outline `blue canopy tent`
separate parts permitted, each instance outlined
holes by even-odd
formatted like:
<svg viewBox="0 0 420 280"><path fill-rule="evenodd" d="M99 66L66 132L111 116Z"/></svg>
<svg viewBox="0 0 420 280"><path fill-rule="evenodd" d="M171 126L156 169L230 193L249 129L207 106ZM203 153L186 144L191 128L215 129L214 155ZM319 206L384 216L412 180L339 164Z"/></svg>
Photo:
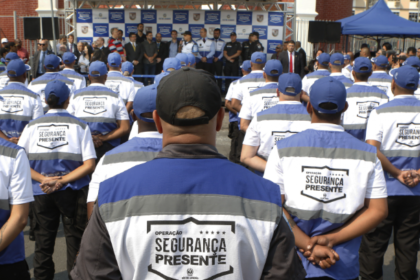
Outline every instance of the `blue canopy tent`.
<svg viewBox="0 0 420 280"><path fill-rule="evenodd" d="M404 38L411 37L420 37L420 23L412 22L392 13L392 12L387 5L384 0L379 0L375 5L366 11L353 16L336 21L341 23L342 35L358 35L368 37L375 37L379 44L380 38L389 37L400 37Z"/></svg>

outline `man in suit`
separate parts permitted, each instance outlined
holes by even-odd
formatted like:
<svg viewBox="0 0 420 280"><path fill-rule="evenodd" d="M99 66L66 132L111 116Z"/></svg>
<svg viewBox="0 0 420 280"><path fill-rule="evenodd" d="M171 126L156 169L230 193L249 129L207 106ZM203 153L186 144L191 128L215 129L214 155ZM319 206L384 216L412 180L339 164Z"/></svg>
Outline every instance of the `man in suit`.
<svg viewBox="0 0 420 280"><path fill-rule="evenodd" d="M157 33L156 36L156 43L158 50L157 60L156 69L156 74L160 74L162 71L163 67L163 63L166 58L169 57L169 44L166 43L162 41L162 37L160 33Z"/></svg>
<svg viewBox="0 0 420 280"><path fill-rule="evenodd" d="M178 50L180 42L180 39L176 38L178 37L178 33L175 29L171 31L171 40L167 42L168 53L169 57L176 57L177 53L178 55Z"/></svg>
<svg viewBox="0 0 420 280"><path fill-rule="evenodd" d="M288 42L287 47L287 51L283 52L280 53L279 58L280 62L282 63L283 69L283 73L294 73L299 74L303 79L304 75L304 63L303 58L302 58L300 53L295 52L295 42L292 40ZM291 67L292 69L289 68Z"/></svg>
<svg viewBox="0 0 420 280"><path fill-rule="evenodd" d="M31 64L32 79L34 79L38 77L43 75L45 73L44 62L45 58L48 54L52 54L52 53L48 48L48 40L44 39L40 39L38 43L38 50L34 55L32 59Z"/></svg>
<svg viewBox="0 0 420 280"><path fill-rule="evenodd" d="M307 58L305 50L304 51L301 47L301 43L300 41L296 41L296 52L300 54L303 60L303 64L305 68L307 64Z"/></svg>
<svg viewBox="0 0 420 280"><path fill-rule="evenodd" d="M68 34L67 43L67 48L69 51L74 53L77 47L75 43L74 42L74 35L70 34L69 36Z"/></svg>
<svg viewBox="0 0 420 280"><path fill-rule="evenodd" d="M75 50L73 52L77 59L76 60L76 66L78 63L79 57L81 56L83 51L84 51L84 46L83 42L79 42L76 46L77 46Z"/></svg>
<svg viewBox="0 0 420 280"><path fill-rule="evenodd" d="M143 55L141 46L136 41L137 38L136 33L130 33L129 36L129 41L131 41L124 46L126 51L127 59L127 61L129 61L133 63L134 67L134 74L141 74L142 64L142 59Z"/></svg>
<svg viewBox="0 0 420 280"><path fill-rule="evenodd" d="M101 37L99 37L96 42L97 47L103 52L102 58L101 61L105 63L107 63L107 58L109 54L109 50L108 47L105 46L105 40Z"/></svg>

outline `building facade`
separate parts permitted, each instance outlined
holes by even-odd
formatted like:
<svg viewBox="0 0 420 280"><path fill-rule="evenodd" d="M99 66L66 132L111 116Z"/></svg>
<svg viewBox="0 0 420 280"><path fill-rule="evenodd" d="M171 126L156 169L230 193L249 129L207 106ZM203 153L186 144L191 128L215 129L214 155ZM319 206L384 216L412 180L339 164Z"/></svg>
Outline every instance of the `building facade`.
<svg viewBox="0 0 420 280"><path fill-rule="evenodd" d="M406 19L418 22L419 10L419 0L384 0L393 13L398 15ZM365 11L367 6L372 7L378 0L353 0L353 9L354 15Z"/></svg>

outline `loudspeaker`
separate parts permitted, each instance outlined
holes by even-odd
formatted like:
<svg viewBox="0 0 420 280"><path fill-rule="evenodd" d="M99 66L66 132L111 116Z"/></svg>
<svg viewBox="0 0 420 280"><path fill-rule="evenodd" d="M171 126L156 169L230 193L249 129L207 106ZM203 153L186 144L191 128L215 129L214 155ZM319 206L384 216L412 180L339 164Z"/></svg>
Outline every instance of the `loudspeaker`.
<svg viewBox="0 0 420 280"><path fill-rule="evenodd" d="M23 21L24 21L24 39L32 40L36 40L40 39L40 18L38 17L25 17Z"/></svg>
<svg viewBox="0 0 420 280"><path fill-rule="evenodd" d="M309 26L308 41L312 43L339 43L341 38L341 23L335 22L310 21Z"/></svg>
<svg viewBox="0 0 420 280"><path fill-rule="evenodd" d="M50 16L49 18L43 17L42 19L43 37L44 39L53 40L53 34L52 21ZM59 32L58 19L56 16L54 19L55 31L55 35L56 39L59 39Z"/></svg>

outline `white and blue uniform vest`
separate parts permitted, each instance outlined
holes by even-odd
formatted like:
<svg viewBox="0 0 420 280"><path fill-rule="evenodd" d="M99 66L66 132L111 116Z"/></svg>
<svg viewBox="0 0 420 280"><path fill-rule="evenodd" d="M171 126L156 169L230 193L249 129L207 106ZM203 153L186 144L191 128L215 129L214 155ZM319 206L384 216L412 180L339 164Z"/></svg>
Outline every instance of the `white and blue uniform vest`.
<svg viewBox="0 0 420 280"><path fill-rule="evenodd" d="M183 43L181 52L184 53L193 53L193 47L197 45L197 43L196 42L192 40L193 41L188 42L182 41Z"/></svg>
<svg viewBox="0 0 420 280"><path fill-rule="evenodd" d="M302 90L306 92L309 96L310 94L310 89L313 84L316 81L321 78L328 76L330 76L330 72L329 71L324 69L320 69L320 70L315 71L306 75L302 80Z"/></svg>
<svg viewBox="0 0 420 280"><path fill-rule="evenodd" d="M116 129L117 129L117 120L129 120L128 112L122 99L118 94L101 84L92 84L86 88L76 91L69 105L68 110L69 113L79 118L87 123L93 135L103 134L104 135ZM109 141L108 143L115 147L120 144L120 138Z"/></svg>
<svg viewBox="0 0 420 280"><path fill-rule="evenodd" d="M199 38L201 39L197 40L197 44L199 49L198 58L201 59L201 57L207 57L207 63L213 63L213 59L215 52L215 45L213 40L208 38L206 38L206 42L204 44L203 38Z"/></svg>
<svg viewBox="0 0 420 280"><path fill-rule="evenodd" d="M7 72L5 71L1 73L0 74L0 90L7 86L9 84L10 80L8 76L7 77ZM26 79L25 82L25 86L28 87L28 79Z"/></svg>
<svg viewBox="0 0 420 280"><path fill-rule="evenodd" d="M109 71L105 85L106 86L110 89L118 94L123 100L125 105L128 102L133 102L134 98L136 92L134 86L134 82L130 79L122 74L121 72L115 71Z"/></svg>
<svg viewBox="0 0 420 280"><path fill-rule="evenodd" d="M75 90L78 90L86 87L86 80L84 76L78 73L74 70L72 69L66 68L59 72L59 73L69 79L73 81L75 86Z"/></svg>
<svg viewBox="0 0 420 280"><path fill-rule="evenodd" d="M386 93L390 101L391 100L392 100L394 96L391 89L392 77L384 71L374 71L370 77L369 76L368 82L372 85L376 86L377 87Z"/></svg>
<svg viewBox="0 0 420 280"><path fill-rule="evenodd" d="M35 93L27 88L24 84L17 82L12 82L0 91L0 95L4 100L0 102L0 130L8 137L20 137L23 130L30 120L36 119L44 114L42 104L39 96Z"/></svg>
<svg viewBox="0 0 420 280"><path fill-rule="evenodd" d="M233 92L234 91L234 87L237 86L239 80L234 80L236 81L231 82L227 93L225 99L231 101ZM229 122L238 122L238 114L232 113L230 110L229 112Z"/></svg>
<svg viewBox="0 0 420 280"><path fill-rule="evenodd" d="M155 158L162 149L162 135L158 132L142 132L133 137L133 138L108 152L100 159L92 176L92 179L89 185L89 192L87 202L95 202L98 196L98 192L100 187L100 184L106 180L124 172L135 166L145 163Z"/></svg>
<svg viewBox="0 0 420 280"><path fill-rule="evenodd" d="M70 96L74 95L75 90L75 86L73 81L60 74L59 72L48 72L39 77L32 81L28 87L31 90L39 95L43 106L44 112L44 113L48 111L49 107L46 103L45 96L45 91L44 91L47 84L51 81L57 80L61 81L67 85L69 87L70 91Z"/></svg>
<svg viewBox="0 0 420 280"><path fill-rule="evenodd" d="M342 82L346 89L347 89L353 85L353 81L342 74L340 73L331 73L330 76L341 82Z"/></svg>
<svg viewBox="0 0 420 280"><path fill-rule="evenodd" d="M262 83L260 87L249 92L249 97L244 99L240 113L240 118L250 120L256 117L257 113L270 108L277 104L279 101L277 94L277 90L278 84L275 82L271 82L264 84Z"/></svg>
<svg viewBox="0 0 420 280"><path fill-rule="evenodd" d="M96 155L89 127L87 123L71 115L64 109L50 109L48 113L30 122L23 132L19 140L18 145L24 147L27 154L32 169L46 177L64 176L81 166L83 162L89 159L95 159ZM89 174L75 181L69 183L61 188L60 191L70 188L74 190L78 190L88 185L90 180ZM40 182L32 180L32 186L34 195L45 195L40 186Z"/></svg>
<svg viewBox="0 0 420 280"><path fill-rule="evenodd" d="M220 60L223 59L223 54L225 43L225 41L224 40L219 38L220 39L213 39L215 44L215 52L214 57L216 57Z"/></svg>
<svg viewBox="0 0 420 280"><path fill-rule="evenodd" d="M351 87L347 89L347 95L348 109L342 116L342 123L345 131L362 141L365 141L367 121L372 110L379 106L388 102L388 96L380 89L365 82L359 82L361 83L356 83Z"/></svg>
<svg viewBox="0 0 420 280"><path fill-rule="evenodd" d="M32 202L34 200L32 191L31 180L31 174L28 160L23 148L4 139L0 138L0 215L0 227L1 229L10 217L11 211L10 205L24 204ZM0 265L5 265L17 263L25 260L25 245L23 232L20 232L18 236L2 251L0 253Z"/></svg>

